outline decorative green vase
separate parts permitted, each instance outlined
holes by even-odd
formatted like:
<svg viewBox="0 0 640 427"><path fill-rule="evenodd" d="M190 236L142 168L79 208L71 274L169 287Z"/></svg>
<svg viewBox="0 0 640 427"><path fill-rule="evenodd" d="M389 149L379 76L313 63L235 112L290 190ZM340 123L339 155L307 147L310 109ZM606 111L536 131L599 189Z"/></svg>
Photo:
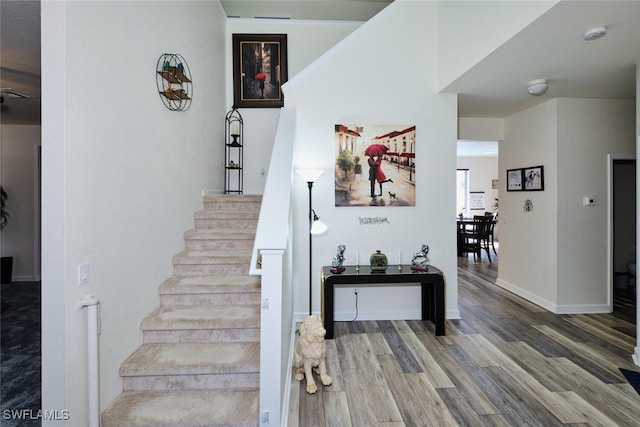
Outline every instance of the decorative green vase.
<svg viewBox="0 0 640 427"><path fill-rule="evenodd" d="M376 249L376 252L370 256L370 264L372 272L385 272L388 264L388 260L386 255L380 252L382 251Z"/></svg>

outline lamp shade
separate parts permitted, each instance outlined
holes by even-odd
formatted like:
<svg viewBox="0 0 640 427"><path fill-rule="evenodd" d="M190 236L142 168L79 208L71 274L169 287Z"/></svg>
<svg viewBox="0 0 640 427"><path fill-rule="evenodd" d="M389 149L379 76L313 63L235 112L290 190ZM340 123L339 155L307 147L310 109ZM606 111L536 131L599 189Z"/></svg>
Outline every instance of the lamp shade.
<svg viewBox="0 0 640 427"><path fill-rule="evenodd" d="M316 169L297 169L296 172L303 178L305 182L314 182L318 179L324 174L324 170Z"/></svg>
<svg viewBox="0 0 640 427"><path fill-rule="evenodd" d="M310 233L314 235L321 234L325 232L328 228L323 222L318 219L314 220L311 226Z"/></svg>

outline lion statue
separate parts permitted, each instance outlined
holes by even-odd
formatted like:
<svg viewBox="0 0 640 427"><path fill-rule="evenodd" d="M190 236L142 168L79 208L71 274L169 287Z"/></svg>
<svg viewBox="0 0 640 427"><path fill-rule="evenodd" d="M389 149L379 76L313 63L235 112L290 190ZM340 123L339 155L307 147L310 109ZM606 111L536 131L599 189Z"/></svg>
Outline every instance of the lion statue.
<svg viewBox="0 0 640 427"><path fill-rule="evenodd" d="M325 348L325 344L324 339L326 332L323 326L322 321L319 317L311 315L306 318L303 322L300 329L300 336L298 340L294 354L295 380L300 381L306 377L307 384L306 389L307 393L312 394L317 392L317 387L313 377L312 369L318 374L323 385L328 386L332 384L332 378L326 373Z"/></svg>

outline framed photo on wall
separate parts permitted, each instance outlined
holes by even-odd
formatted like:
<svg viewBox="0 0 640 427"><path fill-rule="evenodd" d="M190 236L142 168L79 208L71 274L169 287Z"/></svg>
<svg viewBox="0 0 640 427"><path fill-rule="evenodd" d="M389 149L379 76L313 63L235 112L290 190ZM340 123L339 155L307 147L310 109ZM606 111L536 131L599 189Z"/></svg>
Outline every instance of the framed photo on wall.
<svg viewBox="0 0 640 427"><path fill-rule="evenodd" d="M523 168L524 180L524 191L544 191L544 183L543 166L536 166L536 167Z"/></svg>
<svg viewBox="0 0 640 427"><path fill-rule="evenodd" d="M469 191L470 210L485 210L485 195L484 191Z"/></svg>
<svg viewBox="0 0 640 427"><path fill-rule="evenodd" d="M507 171L507 191L522 191L523 187L523 169L511 169Z"/></svg>
<svg viewBox="0 0 640 427"><path fill-rule="evenodd" d="M233 71L234 105L239 108L279 108L284 106L282 86L287 80L287 34L232 34L233 58Z"/></svg>

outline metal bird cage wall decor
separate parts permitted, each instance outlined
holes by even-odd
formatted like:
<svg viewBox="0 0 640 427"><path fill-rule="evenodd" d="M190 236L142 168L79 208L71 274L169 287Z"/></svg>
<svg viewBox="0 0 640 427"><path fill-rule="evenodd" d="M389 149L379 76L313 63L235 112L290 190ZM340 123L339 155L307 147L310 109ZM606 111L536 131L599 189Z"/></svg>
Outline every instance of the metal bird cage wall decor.
<svg viewBox="0 0 640 427"><path fill-rule="evenodd" d="M189 109L192 99L192 81L190 71L186 61L181 55L165 53L161 55L157 63L156 72L157 85L160 97L165 106L172 111L185 111Z"/></svg>

